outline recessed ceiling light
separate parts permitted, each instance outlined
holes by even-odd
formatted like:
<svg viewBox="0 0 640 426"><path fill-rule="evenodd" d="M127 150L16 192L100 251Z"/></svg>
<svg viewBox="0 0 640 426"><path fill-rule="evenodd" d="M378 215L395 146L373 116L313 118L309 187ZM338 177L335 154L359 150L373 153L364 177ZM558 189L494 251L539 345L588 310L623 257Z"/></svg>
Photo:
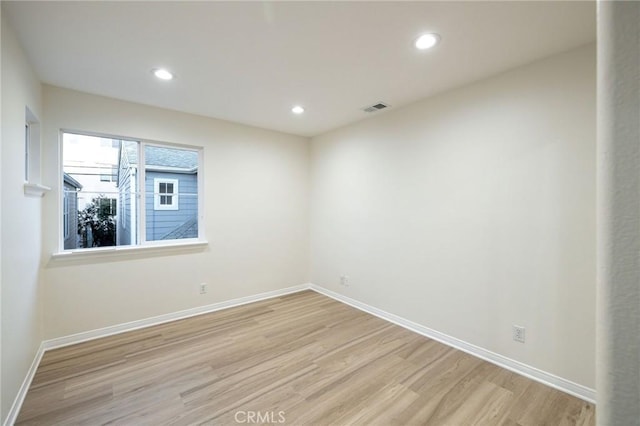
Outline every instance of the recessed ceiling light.
<svg viewBox="0 0 640 426"><path fill-rule="evenodd" d="M296 114L300 114L304 113L305 109L301 106L297 105L298 106L295 106L291 109L292 113Z"/></svg>
<svg viewBox="0 0 640 426"><path fill-rule="evenodd" d="M428 33L420 36L415 42L415 47L420 50L424 50L429 49L435 46L440 40L440 36L435 33Z"/></svg>
<svg viewBox="0 0 640 426"><path fill-rule="evenodd" d="M174 78L174 75L166 69L163 69L159 68L161 69L156 69L152 70L154 75L158 78L164 80L170 80Z"/></svg>

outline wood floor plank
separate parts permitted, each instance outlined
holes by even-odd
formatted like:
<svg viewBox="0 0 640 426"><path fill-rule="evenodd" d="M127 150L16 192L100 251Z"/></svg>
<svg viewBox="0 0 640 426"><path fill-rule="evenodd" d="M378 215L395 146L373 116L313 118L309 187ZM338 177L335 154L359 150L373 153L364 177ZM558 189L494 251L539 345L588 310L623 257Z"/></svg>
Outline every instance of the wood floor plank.
<svg viewBox="0 0 640 426"><path fill-rule="evenodd" d="M104 338L47 352L41 361L18 418L17 425L221 425L254 424L327 425L512 425L595 425L595 410L593 405L461 352L311 291L306 291Z"/></svg>

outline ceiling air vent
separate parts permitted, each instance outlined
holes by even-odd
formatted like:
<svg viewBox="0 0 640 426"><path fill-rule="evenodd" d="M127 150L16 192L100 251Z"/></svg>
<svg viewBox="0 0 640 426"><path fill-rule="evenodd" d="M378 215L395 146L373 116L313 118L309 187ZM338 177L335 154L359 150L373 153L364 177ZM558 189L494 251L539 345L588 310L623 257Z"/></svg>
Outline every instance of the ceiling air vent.
<svg viewBox="0 0 640 426"><path fill-rule="evenodd" d="M363 108L363 112L364 111L369 113L378 111L389 107L389 105L381 102L378 103L368 107Z"/></svg>

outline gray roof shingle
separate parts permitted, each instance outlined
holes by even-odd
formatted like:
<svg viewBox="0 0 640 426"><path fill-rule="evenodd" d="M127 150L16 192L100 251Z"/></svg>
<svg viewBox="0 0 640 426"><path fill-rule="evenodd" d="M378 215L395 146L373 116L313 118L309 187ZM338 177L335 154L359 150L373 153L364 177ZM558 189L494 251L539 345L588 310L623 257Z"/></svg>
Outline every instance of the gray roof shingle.
<svg viewBox="0 0 640 426"><path fill-rule="evenodd" d="M190 170L198 167L198 154L196 151L147 145L145 148L145 162L147 166L151 166L172 167ZM127 154L130 164L138 164L137 148L137 144L132 142L123 142L123 148Z"/></svg>

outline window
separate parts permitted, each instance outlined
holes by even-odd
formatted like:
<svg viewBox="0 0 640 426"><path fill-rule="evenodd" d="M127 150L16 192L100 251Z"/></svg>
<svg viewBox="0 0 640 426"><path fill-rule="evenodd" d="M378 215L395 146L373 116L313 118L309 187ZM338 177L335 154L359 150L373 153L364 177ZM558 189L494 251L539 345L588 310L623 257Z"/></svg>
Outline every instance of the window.
<svg viewBox="0 0 640 426"><path fill-rule="evenodd" d="M156 178L154 181L154 192L155 196L154 201L154 210L179 210L178 189L179 181L175 179L164 179Z"/></svg>
<svg viewBox="0 0 640 426"><path fill-rule="evenodd" d="M28 107L25 107L24 160L24 179L26 183L36 184L40 184L40 125L37 118Z"/></svg>
<svg viewBox="0 0 640 426"><path fill-rule="evenodd" d="M34 197L41 197L52 188L42 185L41 178L41 169L40 160L41 156L40 147L40 124L37 118L27 106L25 110L24 145L24 183L23 187L25 196Z"/></svg>
<svg viewBox="0 0 640 426"><path fill-rule="evenodd" d="M110 246L135 246L151 244L168 244L177 240L196 240L202 236L201 216L202 196L200 192L202 175L200 169L202 149L145 141L84 135L64 132L62 137L63 169L65 191L76 191L75 205L64 206L61 214L63 223L61 239L68 235L69 212L77 211L78 244L71 249L85 249Z"/></svg>
<svg viewBox="0 0 640 426"><path fill-rule="evenodd" d="M115 216L117 213L116 205L117 207L117 200L113 198L99 198L99 204L100 214L110 216Z"/></svg>
<svg viewBox="0 0 640 426"><path fill-rule="evenodd" d="M24 173L24 178L25 182L29 182L29 172L30 164L29 166L30 146L30 125L28 121L25 125L25 132L24 151L25 159L24 168L25 166Z"/></svg>

